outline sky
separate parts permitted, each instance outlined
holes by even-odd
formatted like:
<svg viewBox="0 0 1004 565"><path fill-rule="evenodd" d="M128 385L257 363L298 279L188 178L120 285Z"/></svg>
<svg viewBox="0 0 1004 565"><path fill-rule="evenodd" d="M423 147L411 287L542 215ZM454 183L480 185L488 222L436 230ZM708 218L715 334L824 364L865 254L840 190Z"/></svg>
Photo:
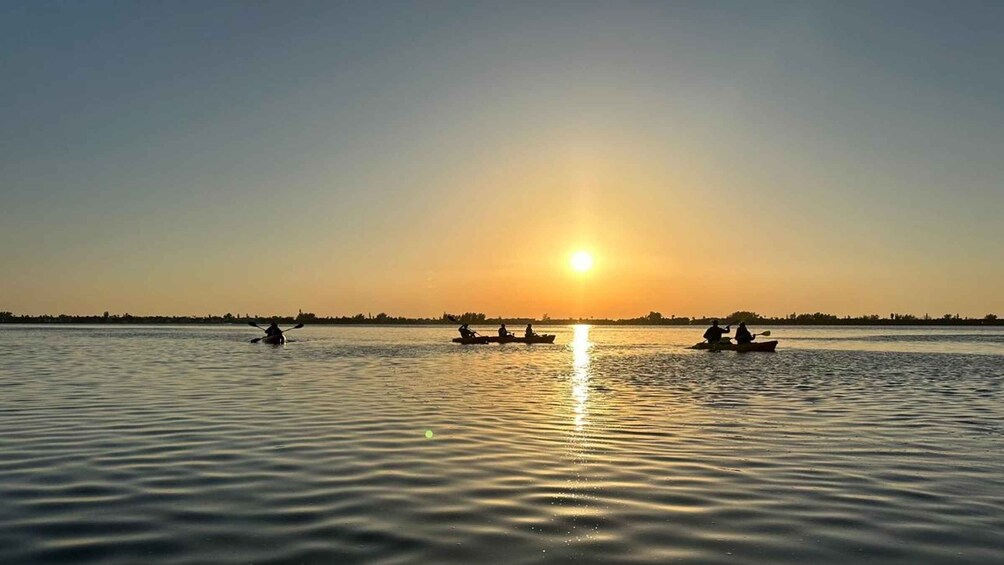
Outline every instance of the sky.
<svg viewBox="0 0 1004 565"><path fill-rule="evenodd" d="M1004 221L1004 2L493 2L24 2L0 2L0 236L1 310L25 313L221 314L226 313L349 315L359 312L414 316L473 311L495 316L634 317L655 310L667 315L718 315L741 309L773 315L820 311L838 314L1004 314ZM569 257L578 250L592 254L594 267L583 274L570 269Z"/></svg>

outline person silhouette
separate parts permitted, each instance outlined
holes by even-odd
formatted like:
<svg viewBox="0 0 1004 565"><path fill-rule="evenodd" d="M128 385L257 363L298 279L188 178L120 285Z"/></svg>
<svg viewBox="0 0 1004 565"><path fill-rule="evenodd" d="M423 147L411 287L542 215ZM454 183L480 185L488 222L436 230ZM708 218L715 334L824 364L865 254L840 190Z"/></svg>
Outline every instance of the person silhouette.
<svg viewBox="0 0 1004 565"><path fill-rule="evenodd" d="M284 333L282 331L278 326L277 321L272 321L269 327L265 330L266 336L280 336Z"/></svg>
<svg viewBox="0 0 1004 565"><path fill-rule="evenodd" d="M712 326L706 330L703 336L709 344L715 344L719 342L724 334L730 333L730 323L724 330L719 327L718 320L712 320Z"/></svg>
<svg viewBox="0 0 1004 565"><path fill-rule="evenodd" d="M744 322L740 322L735 335L735 339L737 343L742 344L750 343L754 340L755 336L749 332Z"/></svg>

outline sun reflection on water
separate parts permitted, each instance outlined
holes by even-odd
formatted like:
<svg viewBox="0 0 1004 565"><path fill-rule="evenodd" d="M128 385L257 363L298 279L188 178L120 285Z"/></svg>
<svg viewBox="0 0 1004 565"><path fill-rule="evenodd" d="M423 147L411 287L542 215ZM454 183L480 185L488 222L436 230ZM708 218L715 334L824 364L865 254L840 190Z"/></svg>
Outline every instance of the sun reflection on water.
<svg viewBox="0 0 1004 565"><path fill-rule="evenodd" d="M589 340L589 325L574 325L574 336L571 344L573 355L572 392L575 431L580 432L588 420L589 380L589 371L590 359L589 350L592 345Z"/></svg>

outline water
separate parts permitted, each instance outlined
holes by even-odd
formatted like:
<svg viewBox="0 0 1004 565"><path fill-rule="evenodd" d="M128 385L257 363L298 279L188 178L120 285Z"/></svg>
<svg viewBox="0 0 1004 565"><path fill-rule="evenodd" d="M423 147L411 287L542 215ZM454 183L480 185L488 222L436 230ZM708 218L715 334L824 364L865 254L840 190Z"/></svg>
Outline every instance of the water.
<svg viewBox="0 0 1004 565"><path fill-rule="evenodd" d="M625 563L1004 563L1004 329L771 328L781 343L777 354L708 353L682 349L698 339L700 328L558 327L556 346L460 346L447 342L453 328L320 327L297 330L285 347L246 344L255 329L233 327L0 327L0 563Z"/></svg>

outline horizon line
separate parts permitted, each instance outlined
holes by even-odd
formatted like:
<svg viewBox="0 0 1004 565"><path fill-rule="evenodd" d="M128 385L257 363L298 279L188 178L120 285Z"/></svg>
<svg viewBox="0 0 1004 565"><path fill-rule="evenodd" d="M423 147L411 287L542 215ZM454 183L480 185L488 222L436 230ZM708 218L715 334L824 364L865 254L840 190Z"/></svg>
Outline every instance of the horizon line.
<svg viewBox="0 0 1004 565"><path fill-rule="evenodd" d="M449 316L472 323L487 323L504 322L508 320L534 322L572 322L579 321L664 324L687 321L729 320L768 321L775 323L787 321L860 321L873 323L882 321L897 322L999 321L1001 317L992 312L979 316L946 313L938 316L891 312L887 317L877 314L845 315L822 312L794 312L780 316L760 313L749 310L739 310L721 315L680 316L675 314L664 315L654 309L647 314L633 317L563 316L552 317L547 314L540 316L490 316L482 312L468 312L453 314L447 312L434 316L401 316L380 312L374 316L371 312L346 315L334 315L324 316L300 310L297 315L234 313L200 315L194 314L141 314L104 312L88 314L31 314L0 311L0 323L25 322L32 320L60 320L84 318L94 320L158 319L173 320L184 319L208 322L216 321L289 320L324 323L357 321L363 323L372 323L376 320L385 320L394 323L421 322L446 323Z"/></svg>

